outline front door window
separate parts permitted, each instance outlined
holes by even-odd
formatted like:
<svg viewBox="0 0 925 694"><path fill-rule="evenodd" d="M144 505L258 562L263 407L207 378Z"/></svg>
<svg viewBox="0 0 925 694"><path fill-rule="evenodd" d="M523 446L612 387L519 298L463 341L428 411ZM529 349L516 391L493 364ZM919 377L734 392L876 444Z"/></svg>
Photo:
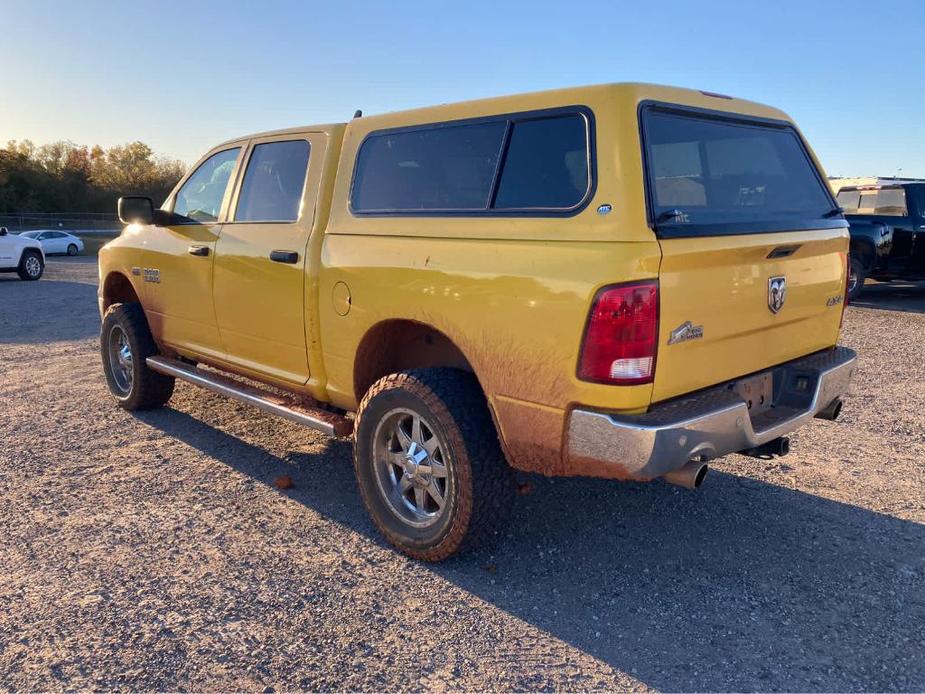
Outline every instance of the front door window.
<svg viewBox="0 0 925 694"><path fill-rule="evenodd" d="M233 148L216 153L203 162L178 191L173 212L195 222L208 223L217 221L220 213L223 201L228 190L232 172L241 148Z"/></svg>

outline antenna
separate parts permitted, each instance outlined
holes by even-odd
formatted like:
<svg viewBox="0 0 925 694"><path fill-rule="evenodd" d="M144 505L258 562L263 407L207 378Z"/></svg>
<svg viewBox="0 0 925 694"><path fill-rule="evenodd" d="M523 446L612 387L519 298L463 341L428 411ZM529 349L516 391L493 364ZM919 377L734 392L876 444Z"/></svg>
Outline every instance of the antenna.
<svg viewBox="0 0 925 694"><path fill-rule="evenodd" d="M361 109L357 109L355 112L353 117L354 119L362 117L363 114Z"/></svg>

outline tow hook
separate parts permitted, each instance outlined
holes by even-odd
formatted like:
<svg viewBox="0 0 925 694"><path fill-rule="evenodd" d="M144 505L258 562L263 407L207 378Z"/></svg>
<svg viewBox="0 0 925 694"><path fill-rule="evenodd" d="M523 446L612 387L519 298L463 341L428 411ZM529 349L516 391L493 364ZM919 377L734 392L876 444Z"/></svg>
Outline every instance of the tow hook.
<svg viewBox="0 0 925 694"><path fill-rule="evenodd" d="M789 437L783 436L774 439L756 447L743 450L741 454L756 458L769 459L776 457L781 457L787 455L790 449L790 442Z"/></svg>

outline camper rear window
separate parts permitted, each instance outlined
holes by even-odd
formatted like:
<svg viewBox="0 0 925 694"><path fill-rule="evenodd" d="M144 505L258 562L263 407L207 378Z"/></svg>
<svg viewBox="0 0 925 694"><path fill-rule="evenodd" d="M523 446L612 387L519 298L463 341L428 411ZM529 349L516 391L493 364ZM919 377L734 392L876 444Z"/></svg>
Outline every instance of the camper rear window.
<svg viewBox="0 0 925 694"><path fill-rule="evenodd" d="M651 217L657 229L680 235L706 235L806 228L833 221L834 202L796 132L790 126L728 119L709 115L650 107L642 112Z"/></svg>

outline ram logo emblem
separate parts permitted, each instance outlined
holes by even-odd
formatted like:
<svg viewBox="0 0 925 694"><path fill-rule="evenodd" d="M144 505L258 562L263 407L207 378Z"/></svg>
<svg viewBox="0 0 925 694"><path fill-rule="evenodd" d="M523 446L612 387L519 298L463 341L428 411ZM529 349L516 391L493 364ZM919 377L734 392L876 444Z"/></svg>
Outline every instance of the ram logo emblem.
<svg viewBox="0 0 925 694"><path fill-rule="evenodd" d="M768 305L769 309L772 313L776 314L780 311L784 304L786 299L786 278L782 276L768 278Z"/></svg>

